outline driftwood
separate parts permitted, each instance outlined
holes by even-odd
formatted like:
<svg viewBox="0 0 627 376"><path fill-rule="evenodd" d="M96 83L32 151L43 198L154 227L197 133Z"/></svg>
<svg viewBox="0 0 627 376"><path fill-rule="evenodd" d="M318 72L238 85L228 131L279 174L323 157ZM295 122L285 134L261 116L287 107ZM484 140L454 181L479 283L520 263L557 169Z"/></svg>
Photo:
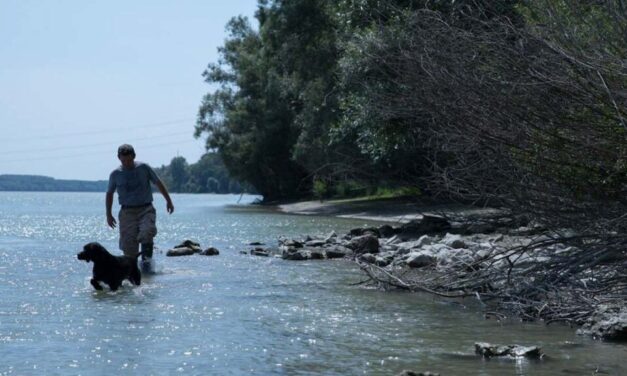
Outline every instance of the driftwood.
<svg viewBox="0 0 627 376"><path fill-rule="evenodd" d="M545 251L558 240L542 240L525 246L499 249L482 258L470 263L461 261L419 268L410 268L406 266L384 267L357 261L372 282L386 289L392 288L427 293L446 298L459 298L474 297L495 310L492 315L499 316L505 311L530 320L541 319L549 323L560 321L581 325L601 305L619 306L627 300L627 260L624 250L616 250L604 244L588 245L585 251L574 246L561 251ZM579 242L587 242L586 238L577 238Z"/></svg>

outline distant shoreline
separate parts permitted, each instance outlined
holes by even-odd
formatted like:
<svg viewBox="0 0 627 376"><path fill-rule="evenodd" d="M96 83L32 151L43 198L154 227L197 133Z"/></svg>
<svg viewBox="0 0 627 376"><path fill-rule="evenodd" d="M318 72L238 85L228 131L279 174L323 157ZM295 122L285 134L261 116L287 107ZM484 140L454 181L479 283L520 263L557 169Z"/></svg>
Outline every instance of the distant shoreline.
<svg viewBox="0 0 627 376"><path fill-rule="evenodd" d="M51 177L36 175L1 174L0 177L0 191L25 192L105 192L107 187L108 182L103 180L97 181L76 180L64 179L56 179Z"/></svg>

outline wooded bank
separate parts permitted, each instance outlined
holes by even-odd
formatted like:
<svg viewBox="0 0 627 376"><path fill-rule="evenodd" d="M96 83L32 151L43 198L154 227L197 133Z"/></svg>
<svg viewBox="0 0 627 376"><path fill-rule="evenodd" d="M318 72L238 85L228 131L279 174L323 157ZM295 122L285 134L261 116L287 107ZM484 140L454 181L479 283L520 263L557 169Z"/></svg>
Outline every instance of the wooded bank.
<svg viewBox="0 0 627 376"><path fill-rule="evenodd" d="M232 176L252 185L267 200L330 195L365 186L386 187L412 187L417 194L495 207L510 218L523 217L557 235L553 240L579 251L555 258L549 271L540 274L535 288L551 289L567 280L600 290L611 287L613 296L626 299L627 233L627 7L623 0L460 1L358 0L261 0L254 28L246 18L236 17L226 26L230 34L220 52L220 60L210 64L204 73L205 81L219 88L202 98L195 134L207 137L207 146L219 153ZM617 273L603 272L609 259Z"/></svg>

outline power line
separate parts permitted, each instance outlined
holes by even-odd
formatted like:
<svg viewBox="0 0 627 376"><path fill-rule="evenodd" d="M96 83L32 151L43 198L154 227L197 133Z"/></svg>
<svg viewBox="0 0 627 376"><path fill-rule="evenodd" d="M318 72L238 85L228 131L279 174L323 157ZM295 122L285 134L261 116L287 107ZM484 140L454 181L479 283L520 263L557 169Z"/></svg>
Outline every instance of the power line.
<svg viewBox="0 0 627 376"><path fill-rule="evenodd" d="M36 151L38 153L50 151L64 150L73 149L79 149L95 147L102 146L110 146L116 144L113 142L106 142L108 143L87 144L83 145L71 146L61 146L50 148L37 148ZM139 138L132 138L131 141L133 142L175 136L187 134L187 135L191 135L191 131L186 131L184 132L178 132L166 134L152 136ZM8 150L4 150L0 151L0 155L3 155L17 153L34 153L23 147L19 149Z"/></svg>
<svg viewBox="0 0 627 376"><path fill-rule="evenodd" d="M184 119L181 119L149 124L138 125L113 128L109 128L105 130L93 131L74 132L66 133L60 133L49 135L38 135L36 139L50 139L83 135L93 135L111 133L119 131L127 131L130 129L141 129L146 128L159 127L169 125L178 124L195 120L195 118L188 118ZM16 137L10 138L3 138L4 141L22 141L25 139L22 137Z"/></svg>
<svg viewBox="0 0 627 376"><path fill-rule="evenodd" d="M40 157L19 159L7 160L2 160L2 163L13 162L11 163L17 162L34 161L43 160L52 161L56 160L80 157L84 156L97 155L112 154L111 150L106 150L108 151L103 151L83 153L77 153L69 155L56 156L50 157ZM185 140L185 141L162 143L160 144L153 144L146 146L141 146L141 149L151 149L157 147L183 144L192 142L197 140Z"/></svg>

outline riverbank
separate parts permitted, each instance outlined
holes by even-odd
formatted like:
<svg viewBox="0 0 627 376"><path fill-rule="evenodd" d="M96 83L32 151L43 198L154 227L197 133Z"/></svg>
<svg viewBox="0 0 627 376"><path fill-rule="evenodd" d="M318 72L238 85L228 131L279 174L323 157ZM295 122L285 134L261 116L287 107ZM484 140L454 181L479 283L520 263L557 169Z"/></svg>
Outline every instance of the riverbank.
<svg viewBox="0 0 627 376"><path fill-rule="evenodd" d="M431 200L418 200L405 197L385 198L367 198L360 198L322 201L316 200L303 201L276 205L279 211L288 214L331 216L341 218L361 219L371 221L401 224L421 219L424 215L467 216L490 212L490 210L474 208L456 203Z"/></svg>
<svg viewBox="0 0 627 376"><path fill-rule="evenodd" d="M577 239L577 234L556 233L522 218L501 215L498 211L448 203L418 202L398 198L374 200L362 199L327 201L310 201L279 205L279 210L285 213L362 219L390 224L354 230L347 234L318 238L306 235L301 239L282 239L279 243L279 253L284 259L297 260L348 257L357 262L373 283L383 288L426 292L446 298L474 297L481 301L490 315L501 317L513 315L525 320L543 320L548 324L554 322L565 322L581 328L580 333L604 339L624 341L627 334L627 310L625 300L624 252L611 259L596 260L586 247L586 239Z"/></svg>

